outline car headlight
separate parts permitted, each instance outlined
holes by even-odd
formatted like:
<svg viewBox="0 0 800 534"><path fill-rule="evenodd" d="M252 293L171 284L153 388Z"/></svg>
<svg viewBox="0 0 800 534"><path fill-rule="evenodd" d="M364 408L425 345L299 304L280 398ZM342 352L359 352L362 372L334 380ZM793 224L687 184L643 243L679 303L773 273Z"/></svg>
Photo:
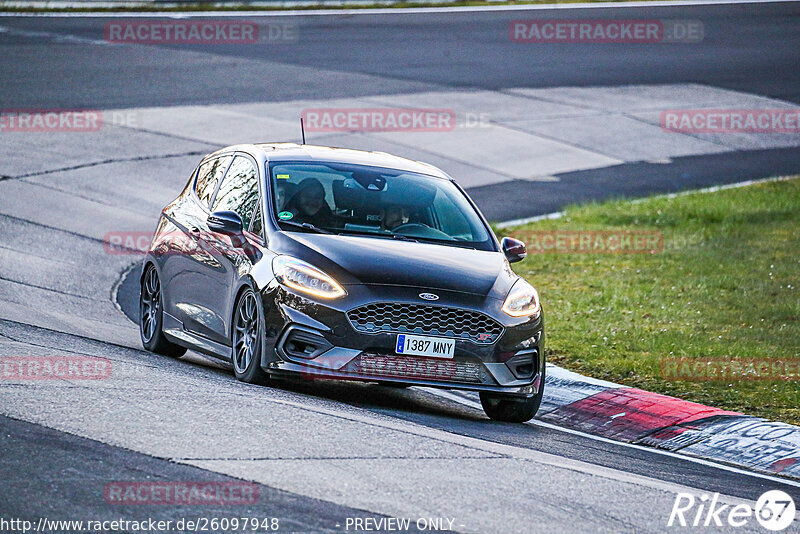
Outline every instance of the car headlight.
<svg viewBox="0 0 800 534"><path fill-rule="evenodd" d="M273 272L279 282L293 289L318 297L328 299L338 298L346 295L346 291L330 276L313 266L301 260L289 256L279 255L274 258L272 264Z"/></svg>
<svg viewBox="0 0 800 534"><path fill-rule="evenodd" d="M538 293L533 286L523 279L519 279L513 286L505 300L502 309L505 313L513 317L538 316L541 310Z"/></svg>

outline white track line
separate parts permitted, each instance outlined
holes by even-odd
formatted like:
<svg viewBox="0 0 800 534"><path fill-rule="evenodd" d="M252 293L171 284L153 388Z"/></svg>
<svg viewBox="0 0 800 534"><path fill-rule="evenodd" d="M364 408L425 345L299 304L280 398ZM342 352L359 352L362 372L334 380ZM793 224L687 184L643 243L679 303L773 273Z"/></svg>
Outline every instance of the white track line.
<svg viewBox="0 0 800 534"><path fill-rule="evenodd" d="M511 220L495 224L495 227L499 228L503 228L519 226L526 224L543 220L560 219L564 214L563 210L559 212L555 212L543 215Z"/></svg>
<svg viewBox="0 0 800 534"><path fill-rule="evenodd" d="M798 2L799 0L692 0L670 1L653 0L655 1L609 2L562 4L504 5L492 6L453 6L414 8L382 8L291 10L281 11L213 11L199 12L195 11L169 12L164 11L142 12L64 12L40 13L0 12L0 17L48 17L79 18L131 18L154 17L175 18L198 17L274 17L293 16L368 15L446 13L473 12L528 11L624 8L704 6Z"/></svg>
<svg viewBox="0 0 800 534"><path fill-rule="evenodd" d="M745 187L764 183L784 181L788 181L797 178L793 176L783 176L752 180L729 184L709 187L700 189L683 191L674 193L655 195L644 198L634 199L629 202L636 204L647 200L663 198L669 199L696 194L712 193L724 190ZM494 226L498 228L504 228L520 226L526 224L543 220L557 219L562 217L565 212L561 211L532 217L518 219L497 223Z"/></svg>
<svg viewBox="0 0 800 534"><path fill-rule="evenodd" d="M670 451L614 440L563 427L537 420L531 420L528 424L562 432L602 442L679 459L702 465L735 473L760 478L772 482L800 488L800 482L785 478L777 477L727 465ZM430 388L415 388L453 401L475 409L482 410L480 403L463 398L448 391Z"/></svg>

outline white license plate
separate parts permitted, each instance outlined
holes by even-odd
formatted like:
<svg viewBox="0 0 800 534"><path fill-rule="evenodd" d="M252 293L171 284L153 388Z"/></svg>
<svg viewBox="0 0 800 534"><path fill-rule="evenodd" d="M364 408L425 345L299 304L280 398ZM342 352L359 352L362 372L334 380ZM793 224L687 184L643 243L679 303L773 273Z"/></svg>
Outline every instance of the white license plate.
<svg viewBox="0 0 800 534"><path fill-rule="evenodd" d="M454 357L455 345L455 339L449 339L424 336L418 336L403 334L397 335L396 349L396 353L399 354L451 359Z"/></svg>

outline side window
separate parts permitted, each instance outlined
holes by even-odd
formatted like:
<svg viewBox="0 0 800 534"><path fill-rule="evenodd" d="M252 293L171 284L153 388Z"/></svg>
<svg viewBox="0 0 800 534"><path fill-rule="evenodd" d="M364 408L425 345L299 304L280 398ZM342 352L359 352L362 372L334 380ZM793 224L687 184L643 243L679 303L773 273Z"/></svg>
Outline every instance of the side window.
<svg viewBox="0 0 800 534"><path fill-rule="evenodd" d="M198 197L203 204L208 208L212 196L219 182L232 159L232 156L223 156L223 157L210 160L204 163L199 169L195 188Z"/></svg>
<svg viewBox="0 0 800 534"><path fill-rule="evenodd" d="M213 211L229 210L238 213L242 219L244 229L249 228L253 214L258 203L258 189L256 168L249 158L242 156L236 156L231 165L215 197Z"/></svg>

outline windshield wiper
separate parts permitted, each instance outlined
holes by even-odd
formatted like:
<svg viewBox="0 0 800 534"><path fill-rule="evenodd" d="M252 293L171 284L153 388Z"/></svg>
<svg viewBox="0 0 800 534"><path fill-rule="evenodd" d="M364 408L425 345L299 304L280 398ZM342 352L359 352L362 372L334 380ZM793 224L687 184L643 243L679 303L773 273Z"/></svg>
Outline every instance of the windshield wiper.
<svg viewBox="0 0 800 534"><path fill-rule="evenodd" d="M418 242L417 239L404 235L391 233L383 233L364 231L345 229L338 229L339 235L350 235L357 236L374 237L386 239L393 239L414 242Z"/></svg>
<svg viewBox="0 0 800 534"><path fill-rule="evenodd" d="M419 239L408 236L402 234L398 234L392 233L391 236L394 239L403 241L416 242L420 242Z"/></svg>
<svg viewBox="0 0 800 534"><path fill-rule="evenodd" d="M436 244L446 246L452 246L460 248L475 249L474 246L464 242L460 242L456 240L449 240L426 237L418 236L420 237L409 238L406 236L401 236L414 241L420 243ZM399 234L392 234L399 237Z"/></svg>
<svg viewBox="0 0 800 534"><path fill-rule="evenodd" d="M295 222L291 221L287 221L281 220L279 224L284 224L292 226L297 228L306 230L312 232L324 234L333 234L336 233L326 229L320 228L308 222L300 223Z"/></svg>

